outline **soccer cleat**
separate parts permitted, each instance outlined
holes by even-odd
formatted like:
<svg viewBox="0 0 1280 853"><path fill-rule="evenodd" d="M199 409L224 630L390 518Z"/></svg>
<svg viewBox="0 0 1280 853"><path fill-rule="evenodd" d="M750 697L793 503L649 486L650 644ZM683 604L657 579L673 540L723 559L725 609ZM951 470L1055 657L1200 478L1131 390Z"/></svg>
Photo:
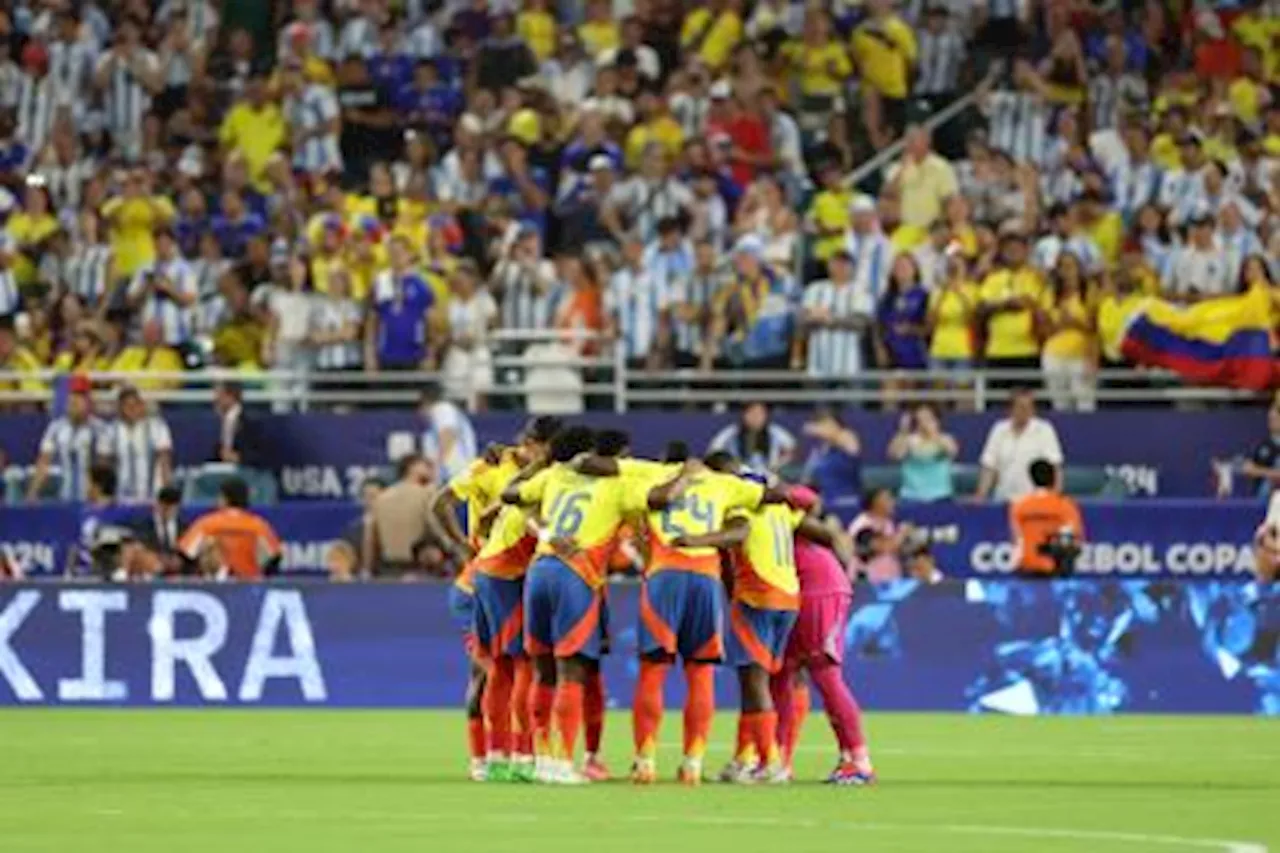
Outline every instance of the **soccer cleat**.
<svg viewBox="0 0 1280 853"><path fill-rule="evenodd" d="M584 763L582 772L585 777L592 782L606 782L610 780L611 776L609 769L599 757L596 753L587 755Z"/></svg>
<svg viewBox="0 0 1280 853"><path fill-rule="evenodd" d="M568 760L556 761L552 769L551 784L569 786L585 785L590 783L589 779L574 768L572 762Z"/></svg>
<svg viewBox="0 0 1280 853"><path fill-rule="evenodd" d="M471 758L469 766L469 779L474 782L482 782L486 781L488 774L488 769L487 760L480 758Z"/></svg>
<svg viewBox="0 0 1280 853"><path fill-rule="evenodd" d="M657 782L657 772L655 764L651 759L641 759L637 758L633 764L630 776L632 783L638 785L651 785Z"/></svg>
<svg viewBox="0 0 1280 853"><path fill-rule="evenodd" d="M518 783L531 783L535 781L535 768L534 759L530 756L517 755L511 766L512 781Z"/></svg>
<svg viewBox="0 0 1280 853"><path fill-rule="evenodd" d="M499 783L508 783L516 781L514 774L514 767L511 762L504 760L496 760L490 762L487 767L486 775L484 781Z"/></svg>
<svg viewBox="0 0 1280 853"><path fill-rule="evenodd" d="M719 781L731 784L751 784L755 781L752 768L744 763L733 760L721 770L718 776Z"/></svg>
<svg viewBox="0 0 1280 853"><path fill-rule="evenodd" d="M790 783L793 779L791 769L781 764L773 764L769 765L761 765L751 772L751 782L755 784L777 785Z"/></svg>
<svg viewBox="0 0 1280 853"><path fill-rule="evenodd" d="M698 786L702 784L703 778L703 770L701 760L690 759L686 758L682 763L677 774L677 781L682 784L689 786Z"/></svg>
<svg viewBox="0 0 1280 853"><path fill-rule="evenodd" d="M864 786L874 784L876 780L876 774L869 764L860 767L858 763L851 761L841 761L826 779L827 784L843 786Z"/></svg>

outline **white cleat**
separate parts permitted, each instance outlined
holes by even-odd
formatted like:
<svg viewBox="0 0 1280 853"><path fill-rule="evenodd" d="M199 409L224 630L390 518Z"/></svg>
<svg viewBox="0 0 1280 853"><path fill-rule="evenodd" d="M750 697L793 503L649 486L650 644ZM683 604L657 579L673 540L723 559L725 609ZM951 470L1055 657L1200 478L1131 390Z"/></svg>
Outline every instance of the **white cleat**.
<svg viewBox="0 0 1280 853"><path fill-rule="evenodd" d="M485 759L473 758L470 761L468 776L471 782L484 782L487 778L487 762Z"/></svg>
<svg viewBox="0 0 1280 853"><path fill-rule="evenodd" d="M784 785L793 781L793 774L792 769L781 764L777 765L759 767L752 772L752 780L755 784L774 785Z"/></svg>
<svg viewBox="0 0 1280 853"><path fill-rule="evenodd" d="M747 765L734 759L722 769L717 777L720 782L730 784L752 784L756 781L753 769Z"/></svg>
<svg viewBox="0 0 1280 853"><path fill-rule="evenodd" d="M551 784L569 786L590 785L590 780L573 766L570 760L557 761L551 777Z"/></svg>

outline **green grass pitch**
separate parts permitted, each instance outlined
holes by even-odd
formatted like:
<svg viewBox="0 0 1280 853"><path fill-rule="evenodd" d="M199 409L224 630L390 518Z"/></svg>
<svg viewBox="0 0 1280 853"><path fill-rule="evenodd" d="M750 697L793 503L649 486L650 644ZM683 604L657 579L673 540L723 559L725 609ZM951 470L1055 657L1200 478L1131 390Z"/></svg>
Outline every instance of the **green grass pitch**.
<svg viewBox="0 0 1280 853"><path fill-rule="evenodd" d="M283 851L402 851L562 853L626 853L938 851L942 853L1137 851L1249 853L1280 849L1280 721L1248 718L1156 718L1029 719L928 715L872 715L868 725L881 782L873 789L834 789L809 781L775 788L738 788L709 784L693 791L671 783L640 790L622 782L573 789L473 784L463 780L463 717L451 712L10 710L0 713L0 851L114 851L172 853ZM803 780L818 780L831 765L831 739L822 717L812 716L796 766ZM627 770L630 720L614 713L605 733L614 772ZM664 726L663 774L674 773L680 720L671 715ZM733 719L720 715L709 770L726 758Z"/></svg>

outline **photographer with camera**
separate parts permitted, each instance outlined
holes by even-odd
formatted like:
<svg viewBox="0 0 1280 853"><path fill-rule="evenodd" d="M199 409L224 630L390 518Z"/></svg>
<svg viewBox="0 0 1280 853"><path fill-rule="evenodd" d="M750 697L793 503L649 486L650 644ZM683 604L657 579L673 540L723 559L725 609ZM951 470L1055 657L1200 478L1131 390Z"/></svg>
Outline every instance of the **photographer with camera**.
<svg viewBox="0 0 1280 853"><path fill-rule="evenodd" d="M849 568L851 579L861 575L873 583L883 583L907 577L931 583L941 578L931 552L928 531L895 520L896 500L891 490L878 487L869 492L864 501L864 511L852 521L847 531L853 542L854 556Z"/></svg>
<svg viewBox="0 0 1280 853"><path fill-rule="evenodd" d="M1056 485L1057 477L1055 466L1047 459L1037 459L1028 467L1033 490L1029 493L1011 502L1009 514L1012 538L1015 545L1014 567L1019 576L1033 578L1065 577L1072 574L1084 541L1084 530L1079 508L1075 501L1059 492Z"/></svg>

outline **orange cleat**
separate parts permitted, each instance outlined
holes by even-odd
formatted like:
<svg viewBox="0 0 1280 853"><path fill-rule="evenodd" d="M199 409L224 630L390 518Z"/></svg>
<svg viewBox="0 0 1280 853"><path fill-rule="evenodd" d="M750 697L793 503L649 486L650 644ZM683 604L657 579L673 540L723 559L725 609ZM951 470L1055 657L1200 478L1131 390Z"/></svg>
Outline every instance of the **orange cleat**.
<svg viewBox="0 0 1280 853"><path fill-rule="evenodd" d="M609 769L599 757L593 754L587 756L583 766L582 773L586 778L592 782L607 782L612 778Z"/></svg>

